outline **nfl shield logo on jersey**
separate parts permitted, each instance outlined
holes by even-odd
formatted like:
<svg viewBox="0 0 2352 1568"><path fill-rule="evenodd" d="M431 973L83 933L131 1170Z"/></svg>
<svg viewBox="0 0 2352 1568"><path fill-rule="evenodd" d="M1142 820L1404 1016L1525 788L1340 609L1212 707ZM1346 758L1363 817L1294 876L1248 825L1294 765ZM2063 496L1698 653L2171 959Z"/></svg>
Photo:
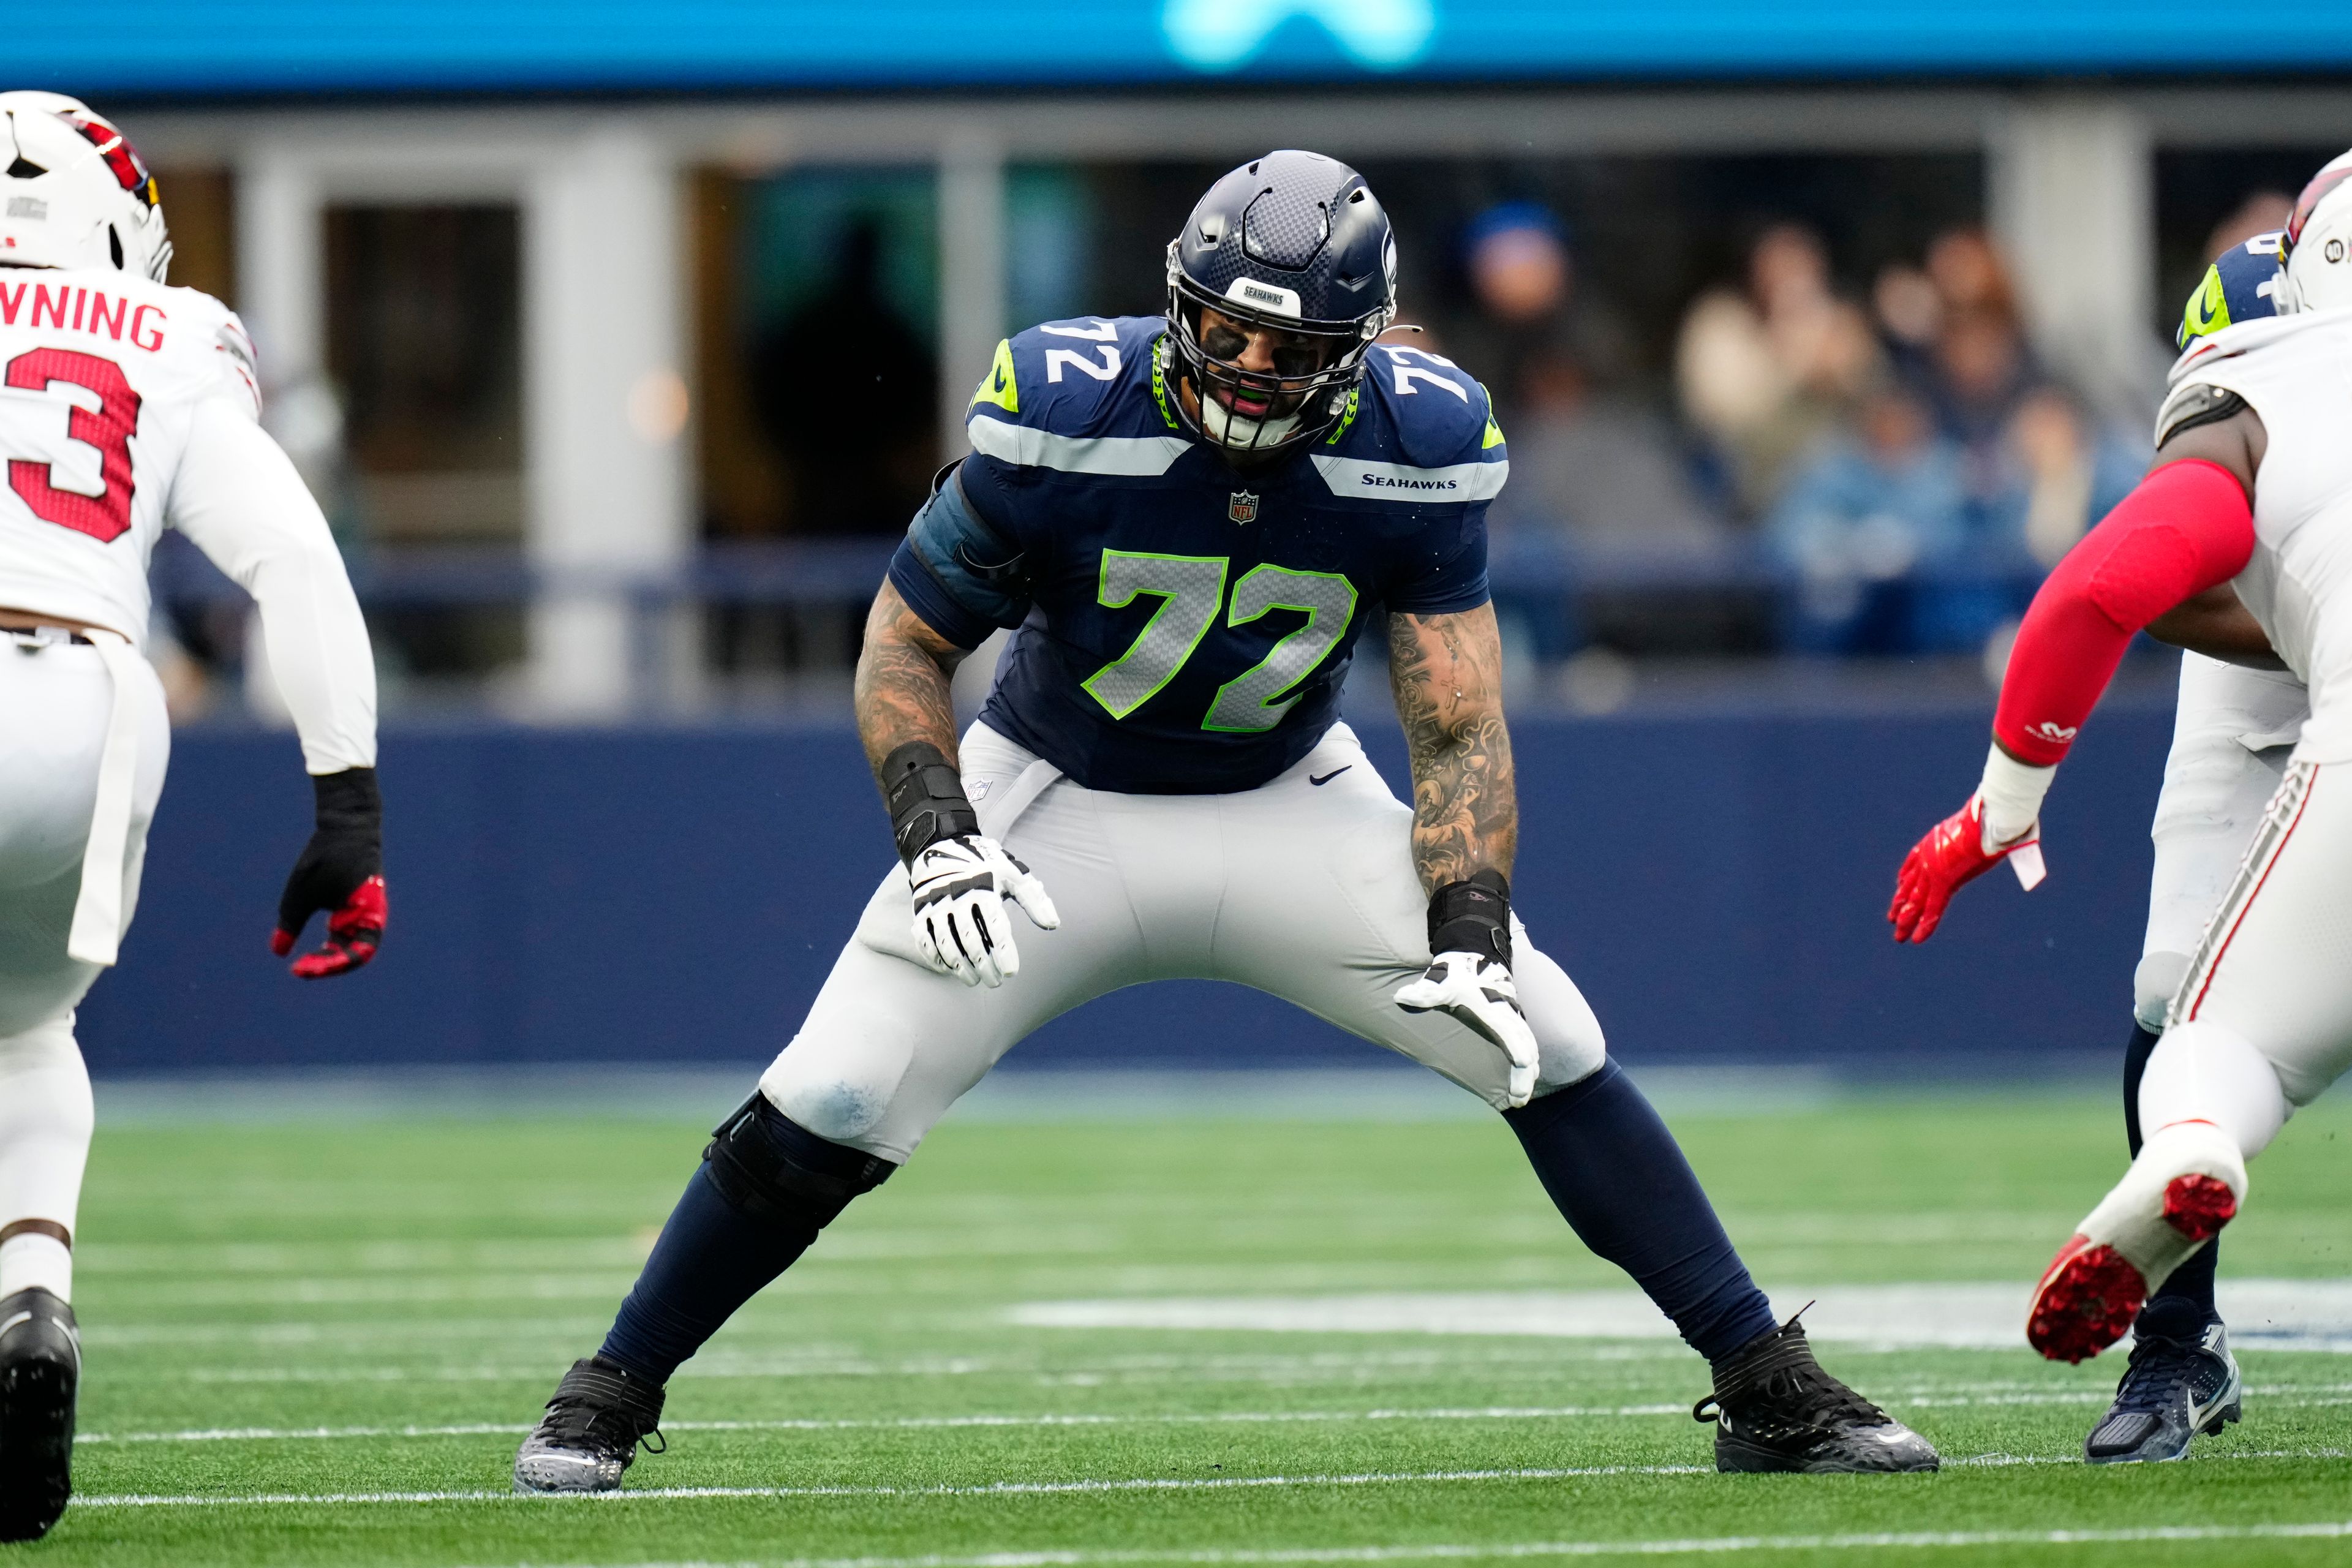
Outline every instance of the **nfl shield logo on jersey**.
<svg viewBox="0 0 2352 1568"><path fill-rule="evenodd" d="M1255 494L1243 490L1231 493L1228 512L1229 517L1234 523L1246 524L1254 521L1257 516L1259 501Z"/></svg>

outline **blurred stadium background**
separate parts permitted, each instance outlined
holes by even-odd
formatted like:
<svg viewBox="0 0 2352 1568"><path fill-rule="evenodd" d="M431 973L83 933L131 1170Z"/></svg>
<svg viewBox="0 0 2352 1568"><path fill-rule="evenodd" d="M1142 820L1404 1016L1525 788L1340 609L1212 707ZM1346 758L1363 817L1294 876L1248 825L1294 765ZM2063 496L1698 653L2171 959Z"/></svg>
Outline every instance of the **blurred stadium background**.
<svg viewBox="0 0 2352 1568"><path fill-rule="evenodd" d="M2141 0L1993 0L1939 8L1832 0L867 0L831 5L730 0L8 0L7 83L74 91L120 121L158 171L184 281L233 302L259 340L274 427L328 506L370 616L381 663L392 931L381 960L335 985L297 986L263 951L274 894L309 822L308 793L241 595L174 537L156 566L175 748L137 929L81 1012L101 1119L77 1258L89 1360L73 1511L39 1552L105 1565L815 1561L893 1565L1468 1561L1759 1551L1777 1562L2209 1563L2340 1563L2352 1304L2341 1096L2297 1119L2231 1236L2221 1299L2248 1370L2247 1421L2180 1466L2086 1468L2076 1461L2118 1368L2038 1362L2016 1332L2024 1283L2125 1154L2115 1104L2177 659L2143 643L2074 755L2045 819L2052 880L2030 898L1995 877L1930 948L1896 951L1882 919L1899 857L1976 774L2009 631L2043 571L2137 472L2181 303L2220 247L2281 220L2288 195L2352 139L2352 7ZM514 1441L628 1287L709 1129L793 1029L890 853L847 708L861 613L999 338L1042 318L1160 310L1163 244L1213 175L1274 146L1311 146L1361 166L1399 226L1405 317L1493 389L1514 462L1493 535L1524 815L1517 901L1676 1127L1743 1252L1784 1310L1813 1298L1825 1360L1942 1447L1938 1478L1718 1478L1688 1407L1706 1379L1653 1311L1563 1229L1504 1132L1465 1095L1246 991L1196 984L1106 997L1021 1047L924 1148L680 1373L665 1415L670 1444L616 1507L520 1502L507 1492ZM1403 762L1375 645L1363 650L1350 711L1393 787Z"/></svg>
<svg viewBox="0 0 2352 1568"><path fill-rule="evenodd" d="M122 122L160 174L184 281L233 302L261 344L274 423L336 521L383 661L394 931L384 962L344 987L292 988L258 957L269 887L299 840L301 785L242 596L186 547L158 561L163 651L180 730L131 960L89 1000L83 1034L100 1075L284 1065L756 1062L785 1038L887 854L846 712L860 613L998 338L1040 318L1160 310L1164 239L1213 174L1269 146L1310 145L1363 167L1399 225L1406 317L1494 389L1515 465L1494 542L1525 784L1522 902L1637 1065L1766 1059L1874 1072L2105 1061L2124 1034L2174 660L2152 647L2133 660L2051 810L2052 885L1988 891L1932 950L1895 953L1878 922L1894 865L1974 767L2008 634L2041 573L2137 475L2179 307L2217 249L2282 220L2289 193L2352 137L2352 12L2290 5L2224 16L2182 0L2013 0L1942 9L1683 0L1164 0L766 5L736 0L119 3L101 26L58 0L16 0L9 77L83 95ZM1364 1060L1364 1048L1245 994L1202 987L1187 999L1114 997L1055 1026L1013 1063L1297 1067ZM1378 668L1360 672L1363 731L1398 761Z"/></svg>

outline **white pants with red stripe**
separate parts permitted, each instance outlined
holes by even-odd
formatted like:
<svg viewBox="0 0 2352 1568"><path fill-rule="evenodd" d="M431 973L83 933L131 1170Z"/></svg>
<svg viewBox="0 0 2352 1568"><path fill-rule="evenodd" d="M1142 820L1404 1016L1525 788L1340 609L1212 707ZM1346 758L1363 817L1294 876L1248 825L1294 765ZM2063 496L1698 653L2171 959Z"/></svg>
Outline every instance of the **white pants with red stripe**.
<svg viewBox="0 0 2352 1568"><path fill-rule="evenodd" d="M2143 954L2134 976L2134 1015L2148 1031L2160 1034L2172 998L2186 974L2206 923L2230 889L2257 826L2279 784L2308 710L2308 692L2299 679L2287 672L2248 669L2189 652L2182 656L2174 734L2151 829L2154 860Z"/></svg>
<svg viewBox="0 0 2352 1568"><path fill-rule="evenodd" d="M1392 795L1346 724L1335 725L1295 767L1259 788L1225 795L1141 795L1087 790L1002 735L975 724L961 743L961 774L983 828L1035 871L1059 909L1061 929L1042 932L1013 912L1021 970L999 988L971 988L922 966L914 946L908 884L896 866L884 877L798 1033L760 1081L778 1110L819 1136L901 1163L946 1110L1021 1039L1056 1016L1116 988L1183 976L1234 981L1281 997L1361 1037L1417 1060L1498 1107L1507 1103L1507 1063L1498 1048L1444 1014L1406 1014L1391 995L1427 965L1426 900L1410 855L1412 810ZM1605 1056L1601 1029L1576 985L1514 922L1514 980L1539 1049L1538 1094L1577 1081L1601 1068Z"/></svg>
<svg viewBox="0 0 2352 1568"><path fill-rule="evenodd" d="M2141 1122L2149 1134L2179 1121L2209 1121L2229 1135L2247 1158L2260 1152L2295 1108L2307 1104L2352 1067L2352 763L2292 761L2224 899L2209 921L2142 1081Z"/></svg>

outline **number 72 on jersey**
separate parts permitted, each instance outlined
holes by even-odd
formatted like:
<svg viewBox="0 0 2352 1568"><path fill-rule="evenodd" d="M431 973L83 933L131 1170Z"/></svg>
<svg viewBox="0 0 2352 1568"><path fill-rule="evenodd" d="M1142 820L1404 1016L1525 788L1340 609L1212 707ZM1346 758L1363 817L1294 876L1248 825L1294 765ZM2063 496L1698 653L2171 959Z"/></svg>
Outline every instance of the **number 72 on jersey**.
<svg viewBox="0 0 2352 1568"><path fill-rule="evenodd" d="M1083 686L1115 719L1126 719L1165 687L1193 655L1223 608L1227 626L1243 626L1279 609L1305 614L1304 624L1276 640L1263 659L1220 687L1202 723L1205 731L1256 733L1275 727L1299 698L1294 689L1320 665L1345 634L1357 605L1356 588L1343 574L1260 564L1244 573L1226 594L1230 558L1170 555L1104 550L1097 601L1108 608L1122 608L1149 595L1161 601L1127 651L1084 680Z"/></svg>

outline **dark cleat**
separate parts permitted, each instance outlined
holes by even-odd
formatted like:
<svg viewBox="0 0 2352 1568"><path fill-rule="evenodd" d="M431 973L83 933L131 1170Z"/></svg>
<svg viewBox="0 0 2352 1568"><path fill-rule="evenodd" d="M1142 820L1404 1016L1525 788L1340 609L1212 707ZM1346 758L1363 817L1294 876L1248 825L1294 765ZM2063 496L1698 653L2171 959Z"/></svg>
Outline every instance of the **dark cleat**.
<svg viewBox="0 0 2352 1568"><path fill-rule="evenodd" d="M77 1323L69 1307L48 1290L34 1286L0 1300L0 1542L37 1541L47 1534L65 1511L71 1491L70 1471L80 1359Z"/></svg>
<svg viewBox="0 0 2352 1568"><path fill-rule="evenodd" d="M650 1452L660 1453L658 1423L664 1402L664 1389L600 1357L577 1361L562 1380L540 1423L520 1447L512 1476L517 1492L534 1494L598 1492L616 1490L641 1442Z"/></svg>
<svg viewBox="0 0 2352 1568"><path fill-rule="evenodd" d="M2215 1321L2189 1337L2175 1337L2140 1328L2112 1406L2085 1439L2085 1457L2091 1464L2108 1464L2176 1460L2186 1457L2193 1436L2215 1434L2242 1418L2242 1378L2230 1351L2224 1325Z"/></svg>
<svg viewBox="0 0 2352 1568"><path fill-rule="evenodd" d="M1937 1470L1941 1461L1931 1445L1820 1367L1801 1327L1793 1317L1788 1324L1758 1338L1715 1366L1715 1393L1693 1407L1696 1420L1715 1420L1717 1468L1723 1472L1871 1473Z"/></svg>

